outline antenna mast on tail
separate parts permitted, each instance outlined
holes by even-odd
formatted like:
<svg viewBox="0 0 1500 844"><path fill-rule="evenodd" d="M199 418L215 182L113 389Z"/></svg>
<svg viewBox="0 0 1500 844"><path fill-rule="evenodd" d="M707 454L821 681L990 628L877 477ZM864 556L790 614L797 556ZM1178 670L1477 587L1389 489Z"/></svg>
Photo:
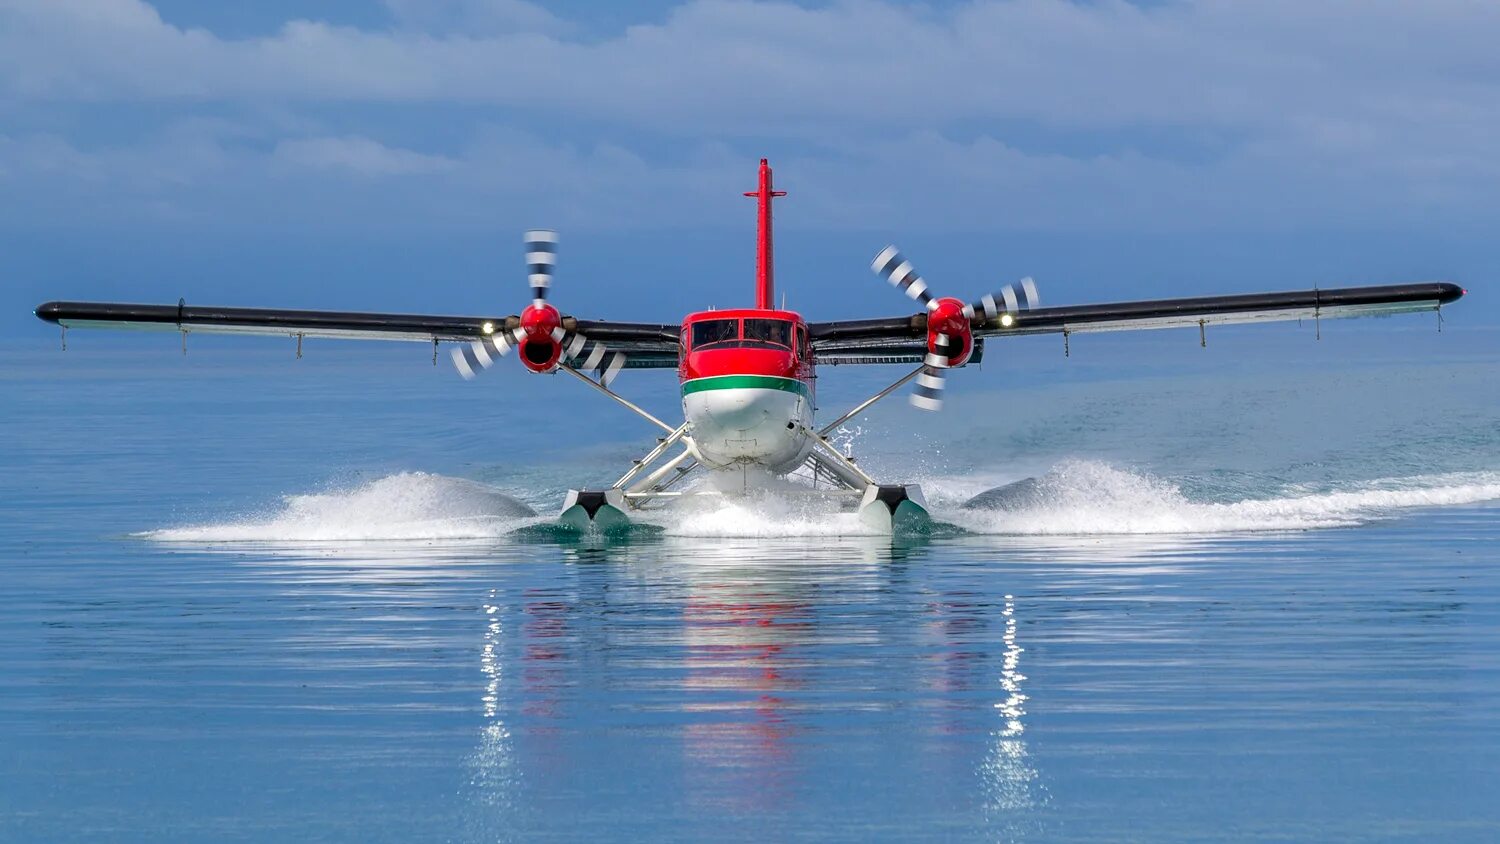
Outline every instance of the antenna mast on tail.
<svg viewBox="0 0 1500 844"><path fill-rule="evenodd" d="M785 196L786 192L772 190L772 171L766 158L761 158L760 163L758 189L743 195L758 198L757 303L757 309L774 309L774 277L772 237L772 199Z"/></svg>

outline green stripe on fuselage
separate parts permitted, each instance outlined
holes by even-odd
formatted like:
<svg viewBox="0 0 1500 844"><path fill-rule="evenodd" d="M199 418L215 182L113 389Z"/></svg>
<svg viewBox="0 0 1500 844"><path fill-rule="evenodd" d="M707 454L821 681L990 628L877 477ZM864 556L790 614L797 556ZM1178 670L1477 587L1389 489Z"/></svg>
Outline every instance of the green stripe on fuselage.
<svg viewBox="0 0 1500 844"><path fill-rule="evenodd" d="M681 391L684 396L701 391L727 389L767 389L798 393L805 396L809 394L808 385L801 381L791 378L757 375L726 375L698 378L683 382Z"/></svg>

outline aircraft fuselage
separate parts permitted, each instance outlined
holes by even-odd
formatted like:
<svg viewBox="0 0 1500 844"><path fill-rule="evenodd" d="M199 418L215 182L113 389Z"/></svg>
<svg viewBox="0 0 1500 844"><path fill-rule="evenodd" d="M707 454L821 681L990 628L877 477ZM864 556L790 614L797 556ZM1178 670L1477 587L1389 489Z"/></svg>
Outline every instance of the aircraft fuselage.
<svg viewBox="0 0 1500 844"><path fill-rule="evenodd" d="M813 444L809 433L815 405L814 368L808 345L806 324L796 312L764 309L739 309L693 313L684 320L682 332L682 357L679 372L684 417L688 424L695 457L707 467L721 469L754 464L780 475L801 466Z"/></svg>

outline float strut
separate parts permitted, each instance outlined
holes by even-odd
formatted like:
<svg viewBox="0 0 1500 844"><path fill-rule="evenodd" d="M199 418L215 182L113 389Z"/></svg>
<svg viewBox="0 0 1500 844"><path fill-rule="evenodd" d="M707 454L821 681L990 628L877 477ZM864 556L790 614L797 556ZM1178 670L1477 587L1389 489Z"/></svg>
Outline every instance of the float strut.
<svg viewBox="0 0 1500 844"><path fill-rule="evenodd" d="M1200 330L1200 348L1206 348L1206 343L1205 320L1201 319L1198 322Z"/></svg>
<svg viewBox="0 0 1500 844"><path fill-rule="evenodd" d="M645 456L635 461L633 467L612 485L616 488L623 488L685 436L689 424L685 422L665 438L660 438L657 446Z"/></svg>
<svg viewBox="0 0 1500 844"><path fill-rule="evenodd" d="M66 335L67 329L66 325L61 325L61 341L62 351L67 351L66 339Z"/></svg>
<svg viewBox="0 0 1500 844"><path fill-rule="evenodd" d="M302 352L303 334L297 334L296 353L296 359L302 359Z"/></svg>
<svg viewBox="0 0 1500 844"><path fill-rule="evenodd" d="M586 384L603 393L650 422L665 430L669 435L675 433L677 429L669 425L643 409L606 387L568 366L559 366L558 368L577 378Z"/></svg>

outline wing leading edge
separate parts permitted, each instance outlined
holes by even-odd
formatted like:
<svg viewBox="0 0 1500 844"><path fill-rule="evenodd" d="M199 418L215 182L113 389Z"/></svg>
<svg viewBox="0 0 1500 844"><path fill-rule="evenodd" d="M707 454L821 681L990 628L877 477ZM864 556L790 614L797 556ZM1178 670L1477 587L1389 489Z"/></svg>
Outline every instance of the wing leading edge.
<svg viewBox="0 0 1500 844"><path fill-rule="evenodd" d="M48 302L34 310L38 318L68 328L102 328L287 337L429 342L470 342L494 333L519 327L518 315L482 317L203 306L83 302ZM563 327L609 343L611 348L626 353L629 368L677 367L677 326L563 318Z"/></svg>
<svg viewBox="0 0 1500 844"><path fill-rule="evenodd" d="M1008 324L996 318L974 326L975 339L1011 335L1139 330L1310 319L1342 318L1437 310L1440 306L1461 298L1466 292L1457 285L1444 282L1185 298L1040 308L1009 315ZM810 323L809 329L813 345L821 360L824 353L833 353L843 357L878 356L881 350L907 346L926 335L926 313L896 318Z"/></svg>

